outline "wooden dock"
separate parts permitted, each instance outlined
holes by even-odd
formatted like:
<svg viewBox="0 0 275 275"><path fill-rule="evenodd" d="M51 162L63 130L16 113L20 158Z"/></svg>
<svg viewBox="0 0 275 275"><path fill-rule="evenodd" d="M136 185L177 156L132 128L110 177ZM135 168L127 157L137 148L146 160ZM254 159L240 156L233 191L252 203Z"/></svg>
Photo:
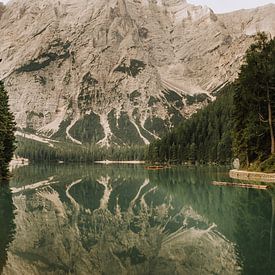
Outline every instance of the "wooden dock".
<svg viewBox="0 0 275 275"><path fill-rule="evenodd" d="M230 177L234 179L245 180L261 182L268 183L275 183L275 173L271 173L255 172L250 171L238 170L234 169L236 170L230 170L229 175Z"/></svg>
<svg viewBox="0 0 275 275"><path fill-rule="evenodd" d="M213 180L212 185L219 186L226 186L237 187L244 188L257 189L266 190L272 187L268 186L270 185L266 185L250 184L239 183L223 182L214 181Z"/></svg>

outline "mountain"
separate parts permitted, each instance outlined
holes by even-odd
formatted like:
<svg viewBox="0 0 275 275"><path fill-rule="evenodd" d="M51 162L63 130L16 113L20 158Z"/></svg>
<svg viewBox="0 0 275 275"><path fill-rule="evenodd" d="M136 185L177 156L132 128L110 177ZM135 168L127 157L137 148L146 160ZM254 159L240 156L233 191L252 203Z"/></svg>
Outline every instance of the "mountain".
<svg viewBox="0 0 275 275"><path fill-rule="evenodd" d="M215 14L210 8L192 5L182 0L21 0L12 0L6 6L0 5L0 65L0 79L4 79L10 98L10 104L20 131L46 137L52 139L67 139L77 143L93 142L103 145L147 144L212 100L217 90L235 78L245 52L253 40L253 35L258 31L266 31L275 36L275 5L269 5L250 10L243 10L226 14Z"/></svg>

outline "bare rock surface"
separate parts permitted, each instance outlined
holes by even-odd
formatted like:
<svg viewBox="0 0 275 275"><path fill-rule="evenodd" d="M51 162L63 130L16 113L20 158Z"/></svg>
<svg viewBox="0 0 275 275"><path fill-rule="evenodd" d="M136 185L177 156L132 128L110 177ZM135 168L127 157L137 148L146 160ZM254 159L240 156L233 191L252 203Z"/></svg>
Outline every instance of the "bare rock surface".
<svg viewBox="0 0 275 275"><path fill-rule="evenodd" d="M245 52L257 31L265 31L275 35L275 5L269 5L250 10L243 10L226 14L215 14L210 8L192 5L183 0L35 0L12 0L6 6L0 5L0 78L4 80L10 96L10 104L20 128L46 137L66 139L76 143L93 142L103 145L118 144L147 144L175 125L184 117L188 117L213 99L212 92L235 78Z"/></svg>

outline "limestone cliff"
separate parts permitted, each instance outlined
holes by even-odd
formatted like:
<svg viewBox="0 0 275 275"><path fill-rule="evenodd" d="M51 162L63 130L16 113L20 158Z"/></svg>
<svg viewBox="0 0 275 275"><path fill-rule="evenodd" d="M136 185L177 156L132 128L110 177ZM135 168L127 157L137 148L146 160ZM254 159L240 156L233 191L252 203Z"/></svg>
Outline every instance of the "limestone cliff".
<svg viewBox="0 0 275 275"><path fill-rule="evenodd" d="M10 104L19 127L23 130L56 139L67 139L77 143L94 142L101 145L138 143L148 143L178 123L183 117L187 117L213 99L213 92L235 78L244 53L257 31L267 31L275 35L275 5L270 5L251 10L246 10L220 15L215 14L210 8L192 5L183 0L11 0L4 9L0 7L0 57L2 61L0 67L0 78L4 80L10 96Z"/></svg>

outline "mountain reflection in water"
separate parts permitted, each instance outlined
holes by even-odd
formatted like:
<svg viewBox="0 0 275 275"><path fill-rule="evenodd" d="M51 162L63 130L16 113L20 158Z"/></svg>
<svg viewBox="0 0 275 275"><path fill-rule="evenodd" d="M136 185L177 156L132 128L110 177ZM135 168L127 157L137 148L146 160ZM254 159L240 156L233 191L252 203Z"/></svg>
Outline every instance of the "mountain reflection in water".
<svg viewBox="0 0 275 275"><path fill-rule="evenodd" d="M160 171L147 171L141 166L103 166L99 165L87 166L54 165L50 166L38 165L18 168L11 183L13 202L17 209L15 218L16 230L15 238L8 249L8 260L3 274L160 274L256 274L260 271L264 274L272 274L274 267L274 239L272 217L271 193L255 190L235 189L208 185L213 180L229 180L224 170L204 168L176 168Z"/></svg>

